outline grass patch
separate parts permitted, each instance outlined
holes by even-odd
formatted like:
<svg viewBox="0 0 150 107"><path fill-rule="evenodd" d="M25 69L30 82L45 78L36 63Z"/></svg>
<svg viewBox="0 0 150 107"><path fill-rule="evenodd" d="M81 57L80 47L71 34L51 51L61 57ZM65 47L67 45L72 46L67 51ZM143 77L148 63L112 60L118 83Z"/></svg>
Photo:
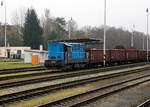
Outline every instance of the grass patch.
<svg viewBox="0 0 150 107"><path fill-rule="evenodd" d="M0 62L0 69L6 69L17 68L30 67L43 66L43 64L33 65L34 64L25 63L22 61L18 62Z"/></svg>
<svg viewBox="0 0 150 107"><path fill-rule="evenodd" d="M86 91L90 89L90 87L79 87L75 88L69 89L57 91L43 96L41 97L33 98L30 100L22 101L18 103L14 104L11 104L6 107L33 107L43 104L47 103L51 101L56 101L54 100L65 98L65 97L81 93Z"/></svg>

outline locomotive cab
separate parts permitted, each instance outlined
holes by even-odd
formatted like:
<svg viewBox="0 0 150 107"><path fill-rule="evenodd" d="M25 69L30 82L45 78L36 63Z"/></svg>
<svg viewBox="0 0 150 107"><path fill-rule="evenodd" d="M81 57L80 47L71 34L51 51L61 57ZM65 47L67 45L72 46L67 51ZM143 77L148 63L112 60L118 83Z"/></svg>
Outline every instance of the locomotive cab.
<svg viewBox="0 0 150 107"><path fill-rule="evenodd" d="M50 67L54 67L59 68L70 65L73 66L76 64L86 63L87 61L85 53L85 46L84 44L76 43L70 43L60 42L52 41L54 42L49 42L48 47L48 60L45 61L45 67L49 68Z"/></svg>
<svg viewBox="0 0 150 107"><path fill-rule="evenodd" d="M48 60L45 61L45 66L48 67L60 67L64 66L65 60L66 60L65 56L67 55L67 46L62 43L56 42L49 42L48 47Z"/></svg>

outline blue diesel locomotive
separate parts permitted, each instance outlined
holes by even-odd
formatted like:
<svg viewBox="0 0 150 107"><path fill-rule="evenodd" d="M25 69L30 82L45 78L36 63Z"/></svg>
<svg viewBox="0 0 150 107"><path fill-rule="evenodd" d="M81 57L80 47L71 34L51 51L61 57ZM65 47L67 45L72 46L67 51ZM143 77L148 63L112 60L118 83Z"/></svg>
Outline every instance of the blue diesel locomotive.
<svg viewBox="0 0 150 107"><path fill-rule="evenodd" d="M48 48L48 60L45 61L45 67L50 68L48 67L65 68L66 70L66 67L71 68L77 68L82 66L84 67L87 63L88 62L86 57L85 46L84 44L80 43L73 43L61 42L51 41L50 43L49 41Z"/></svg>

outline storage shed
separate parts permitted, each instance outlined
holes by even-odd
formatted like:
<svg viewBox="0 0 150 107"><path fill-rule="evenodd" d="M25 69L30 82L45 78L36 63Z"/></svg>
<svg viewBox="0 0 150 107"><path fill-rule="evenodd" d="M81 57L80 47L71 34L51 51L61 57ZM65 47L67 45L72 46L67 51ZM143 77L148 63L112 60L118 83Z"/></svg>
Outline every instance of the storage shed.
<svg viewBox="0 0 150 107"><path fill-rule="evenodd" d="M40 50L25 50L24 53L24 57L25 55L24 59L24 63L32 63L32 59L34 55L38 56L39 60L38 58L39 63L44 63L44 61L48 59L48 51Z"/></svg>

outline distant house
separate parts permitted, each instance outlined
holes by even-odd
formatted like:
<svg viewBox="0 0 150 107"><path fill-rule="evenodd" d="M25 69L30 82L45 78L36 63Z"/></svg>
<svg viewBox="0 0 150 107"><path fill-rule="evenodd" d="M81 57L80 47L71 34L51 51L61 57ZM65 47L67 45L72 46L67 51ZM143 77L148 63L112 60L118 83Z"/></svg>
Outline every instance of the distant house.
<svg viewBox="0 0 150 107"><path fill-rule="evenodd" d="M24 56L24 50L31 50L31 47L5 47L7 48L3 47L0 47L0 57L5 58L15 58L19 59L22 58L23 60Z"/></svg>

